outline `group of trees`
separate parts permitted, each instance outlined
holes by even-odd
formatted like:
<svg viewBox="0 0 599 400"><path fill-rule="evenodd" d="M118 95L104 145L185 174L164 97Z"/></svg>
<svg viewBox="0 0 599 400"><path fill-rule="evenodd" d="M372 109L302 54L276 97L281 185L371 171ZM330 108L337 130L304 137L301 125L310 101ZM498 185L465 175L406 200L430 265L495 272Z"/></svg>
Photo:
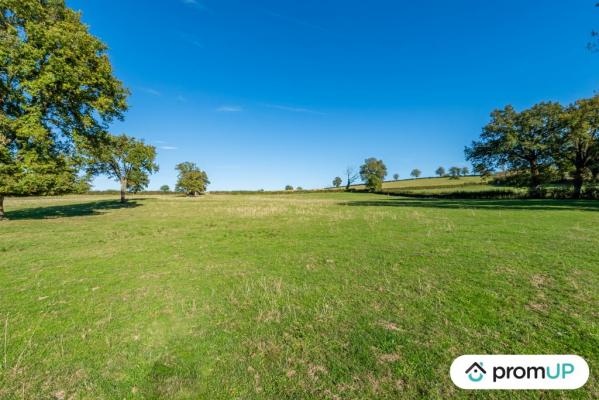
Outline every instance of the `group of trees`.
<svg viewBox="0 0 599 400"><path fill-rule="evenodd" d="M530 194L535 196L540 194L542 184L558 180L571 179L574 187L573 194L577 199L581 197L583 186L591 180L596 180L599 174L599 95L589 99L581 99L567 106L554 102L542 102L518 113L511 105L492 112L490 122L484 127L479 139L465 149L466 158L474 165L476 172L484 175L499 170L506 170L506 177L515 183L528 186Z"/></svg>
<svg viewBox="0 0 599 400"><path fill-rule="evenodd" d="M346 180L345 189L349 190L352 184L356 182L359 178L363 181L368 189L372 191L382 191L382 184L387 174L387 168L383 161L375 158L367 158L357 173L353 167L348 167L345 172ZM341 187L343 181L341 177L338 176L333 179L333 186L337 188ZM399 178L399 174L394 174L395 179Z"/></svg>
<svg viewBox="0 0 599 400"><path fill-rule="evenodd" d="M468 167L461 167L453 166L449 168L449 172L447 172L445 168L441 166L436 169L435 174L440 177L444 177L449 176L451 180L452 179L459 179L460 176L467 176L470 172Z"/></svg>
<svg viewBox="0 0 599 400"><path fill-rule="evenodd" d="M0 219L5 219L4 200L5 196L45 195L87 191L91 177L98 174L105 174L119 181L121 186L121 200L125 201L125 191L142 191L149 183L149 174L158 171L155 148L127 135L114 136L108 133L109 125L116 120L122 120L127 109L128 90L114 76L105 45L90 33L80 19L80 15L66 6L63 0L44 1L36 0L13 0L0 2ZM208 180L204 172L191 171L204 185L194 185L187 189L186 183L180 185L181 190L197 193L205 189ZM187 172L181 175L186 182L190 180Z"/></svg>
<svg viewBox="0 0 599 400"><path fill-rule="evenodd" d="M372 157L367 159L366 159L360 167L357 173L353 167L348 167L345 172L346 180L345 189L349 190L352 184L361 178L368 190L375 192L382 190L382 185L387 174L387 168L385 164L382 160ZM332 181L334 187L337 188L341 187L343 180L341 177L337 176ZM414 178L418 178L421 174L420 169L415 169L410 173ZM400 175L396 173L393 176L394 180L398 180Z"/></svg>
<svg viewBox="0 0 599 400"><path fill-rule="evenodd" d="M126 135L118 136L107 134L103 137L96 138L78 143L80 157L83 161L88 177L103 174L115 180L120 183L120 194L121 202L126 202L126 192L138 193L146 189L149 183L149 175L158 171L160 167L155 163L156 153L156 147L146 144L142 141ZM207 186L210 182L206 172L202 170L193 162L184 162L176 165L175 169L178 171L178 179L176 184L175 191L192 196L196 196L206 191ZM164 185L159 189L163 192L170 192L169 185Z"/></svg>
<svg viewBox="0 0 599 400"><path fill-rule="evenodd" d="M291 185L286 185L285 187L285 191L293 191L295 190L300 191L304 190L303 187L299 186L295 188Z"/></svg>
<svg viewBox="0 0 599 400"><path fill-rule="evenodd" d="M65 6L63 1L18 0L2 2L0 6L0 218L4 218L3 201L6 195L56 194L75 191L86 185L79 173L81 167L73 140L90 140L102 135L111 121L122 118L127 106L126 100L128 92L113 75L105 45L89 33L86 26L81 23L79 14Z"/></svg>
<svg viewBox="0 0 599 400"><path fill-rule="evenodd" d="M145 189L149 183L149 175L158 171L159 167L155 162L156 154L156 147L146 144L142 141L123 134L118 136L109 134L104 135L86 140L80 140L77 146L89 177L102 174L114 179L120 183L120 194L121 202L126 202L126 191L137 193Z"/></svg>

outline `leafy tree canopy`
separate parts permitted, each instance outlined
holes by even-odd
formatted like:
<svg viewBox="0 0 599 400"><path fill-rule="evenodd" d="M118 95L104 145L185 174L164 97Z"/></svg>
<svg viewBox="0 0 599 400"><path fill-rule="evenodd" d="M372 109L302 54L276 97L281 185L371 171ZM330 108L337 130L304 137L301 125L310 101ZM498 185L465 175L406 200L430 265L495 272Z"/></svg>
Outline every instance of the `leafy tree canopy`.
<svg viewBox="0 0 599 400"><path fill-rule="evenodd" d="M53 194L77 190L84 181L77 177L78 163L73 151L72 139L76 136L93 137L115 118L121 118L127 107L126 100L128 93L120 81L114 78L105 45L89 33L87 28L80 20L80 15L67 7L63 0L1 0L0 5L0 218L2 214L2 201L5 195Z"/></svg>
<svg viewBox="0 0 599 400"><path fill-rule="evenodd" d="M449 170L449 174L451 179L459 179L461 172L461 168L456 166L452 166Z"/></svg>
<svg viewBox="0 0 599 400"><path fill-rule="evenodd" d="M194 196L205 192L208 184L210 184L207 174L203 171L193 162L184 162L177 165L176 169L178 172L178 179L175 190L178 192L183 192L189 195Z"/></svg>
<svg viewBox="0 0 599 400"><path fill-rule="evenodd" d="M360 168L360 175L363 181L368 189L373 192L382 190L382 183L387 174L387 169L383 161L372 157L365 160L363 165Z"/></svg>
<svg viewBox="0 0 599 400"><path fill-rule="evenodd" d="M574 176L574 192L576 197L580 197L583 183L587 176L592 176L594 167L599 166L599 95L589 99L582 99L567 107L562 115L563 123L563 129L555 154L557 162L561 170Z"/></svg>
<svg viewBox="0 0 599 400"><path fill-rule="evenodd" d="M155 162L156 154L156 148L150 145L146 145L143 141L123 134L118 136L106 134L104 136L90 140L78 140L78 147L85 162L88 174L93 175L104 174L121 183L121 201L125 201L125 192L129 190L135 192L145 189L150 181L148 175L158 171L159 167Z"/></svg>
<svg viewBox="0 0 599 400"><path fill-rule="evenodd" d="M148 174L138 169L131 170L130 176L127 180L127 190L132 193L137 193L141 192L145 190L149 184L149 178Z"/></svg>
<svg viewBox="0 0 599 400"><path fill-rule="evenodd" d="M474 142L465 150L466 158L474 164L476 170L482 168L490 172L504 165L511 171L527 174L530 192L536 193L543 180L544 173L550 168L554 161L552 147L560 131L562 108L561 104L548 102L536 104L531 108L518 113L512 106L507 106L503 109L494 111L491 115L491 122L485 126L479 140Z"/></svg>

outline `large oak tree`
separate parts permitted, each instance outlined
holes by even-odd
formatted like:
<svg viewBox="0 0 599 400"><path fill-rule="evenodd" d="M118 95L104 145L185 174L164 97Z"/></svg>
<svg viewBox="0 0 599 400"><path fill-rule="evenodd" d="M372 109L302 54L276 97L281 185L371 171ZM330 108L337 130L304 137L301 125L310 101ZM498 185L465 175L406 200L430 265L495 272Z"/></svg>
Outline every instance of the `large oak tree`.
<svg viewBox="0 0 599 400"><path fill-rule="evenodd" d="M556 157L560 166L564 171L572 174L574 186L574 196L579 199L582 192L582 188L586 177L592 177L593 173L593 169L599 162L599 95L590 99L582 99L567 107L563 115L564 124L561 139L556 150Z"/></svg>
<svg viewBox="0 0 599 400"><path fill-rule="evenodd" d="M105 45L91 34L80 19L80 14L68 8L63 0L0 0L0 218L4 218L3 201L5 196L61 193L75 190L80 184L77 174L78 167L73 144L73 137L92 137L106 128L111 121L122 116L127 107L126 103L127 91L119 80L115 79Z"/></svg>
<svg viewBox="0 0 599 400"><path fill-rule="evenodd" d="M491 122L485 126L479 140L473 142L471 146L465 149L466 158L478 169L492 171L505 165L512 173L523 175L527 179L529 190L533 195L538 194L544 175L554 164L553 145L560 133L563 107L559 104L549 102L536 104L531 108L518 113L512 106L507 106L503 109L493 111L491 115Z"/></svg>

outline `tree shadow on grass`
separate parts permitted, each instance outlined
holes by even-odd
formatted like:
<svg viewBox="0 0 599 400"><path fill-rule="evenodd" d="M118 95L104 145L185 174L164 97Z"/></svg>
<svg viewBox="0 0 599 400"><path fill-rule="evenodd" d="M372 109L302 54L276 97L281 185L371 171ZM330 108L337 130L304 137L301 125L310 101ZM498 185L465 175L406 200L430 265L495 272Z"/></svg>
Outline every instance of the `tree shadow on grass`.
<svg viewBox="0 0 599 400"><path fill-rule="evenodd" d="M551 200L547 199L513 200L487 200L469 199L465 200L455 199L445 199L399 198L390 197L377 200L351 201L340 203L340 204L350 206L371 206L394 207L416 207L429 208L452 209L474 209L497 210L537 210L554 211L567 210L590 211L599 211L599 201L595 200Z"/></svg>
<svg viewBox="0 0 599 400"><path fill-rule="evenodd" d="M26 208L14 211L9 211L6 213L9 220L19 220L44 219L74 217L99 215L106 211L125 208L134 208L141 205L135 201L130 200L125 203L115 200L102 200L93 202L42 207Z"/></svg>

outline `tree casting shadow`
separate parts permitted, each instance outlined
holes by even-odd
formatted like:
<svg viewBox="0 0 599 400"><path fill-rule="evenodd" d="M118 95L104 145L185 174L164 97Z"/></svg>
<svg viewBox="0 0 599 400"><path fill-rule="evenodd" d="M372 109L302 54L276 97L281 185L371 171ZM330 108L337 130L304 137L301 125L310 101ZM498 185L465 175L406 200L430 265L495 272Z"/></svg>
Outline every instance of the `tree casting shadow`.
<svg viewBox="0 0 599 400"><path fill-rule="evenodd" d="M45 207L26 208L14 211L9 211L6 213L9 220L45 219L54 218L59 218L85 216L100 215L105 211L124 208L132 208L140 206L136 201L129 201L125 203L115 200L103 200L88 203L70 204Z"/></svg>
<svg viewBox="0 0 599 400"><path fill-rule="evenodd" d="M353 201L344 202L339 204L350 206L371 206L394 207L416 207L431 208L454 209L467 208L495 210L551 210L555 211L564 210L599 211L599 201L593 200L553 200L549 199L511 200L506 199L502 200L469 199L465 200L455 199L446 199L398 198L390 197L386 199L375 200Z"/></svg>

